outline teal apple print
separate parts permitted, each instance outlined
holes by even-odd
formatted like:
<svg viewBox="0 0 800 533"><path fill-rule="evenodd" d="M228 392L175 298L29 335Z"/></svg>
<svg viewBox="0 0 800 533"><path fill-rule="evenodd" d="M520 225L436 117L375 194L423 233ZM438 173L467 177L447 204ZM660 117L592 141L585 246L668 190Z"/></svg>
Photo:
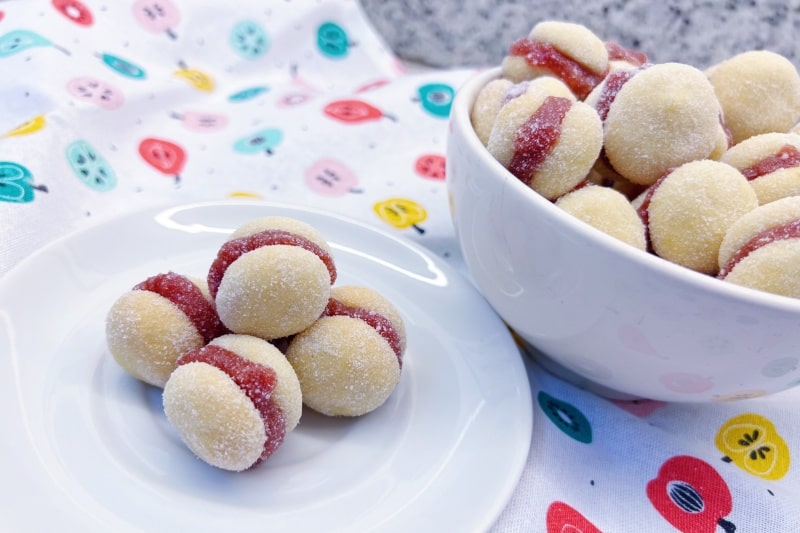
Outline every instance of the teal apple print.
<svg viewBox="0 0 800 533"><path fill-rule="evenodd" d="M104 158L94 149L89 144L82 140L77 140L66 147L66 157L71 168L80 181L92 189L101 192L107 191L113 189L117 183L117 177Z"/></svg>
<svg viewBox="0 0 800 533"><path fill-rule="evenodd" d="M327 57L334 59L340 59L346 56L353 43L350 42L346 33L342 27L332 22L325 22L318 27L317 34L317 46L321 53Z"/></svg>
<svg viewBox="0 0 800 533"><path fill-rule="evenodd" d="M129 61L114 55L106 53L102 53L99 57L107 66L119 74L128 78L135 79L146 79L146 72L140 67Z"/></svg>
<svg viewBox="0 0 800 533"><path fill-rule="evenodd" d="M440 83L432 83L418 87L418 99L425 111L438 118L448 118L451 106L455 93L454 89L448 85Z"/></svg>
<svg viewBox="0 0 800 533"><path fill-rule="evenodd" d="M27 168L17 163L6 161L0 161L0 201L15 203L25 203L33 201L34 197L34 191L48 192L47 187L43 185L35 185L33 182L33 176Z"/></svg>
<svg viewBox="0 0 800 533"><path fill-rule="evenodd" d="M230 34L229 42L234 51L242 57L249 60L256 59L264 55L268 51L270 43L269 37L263 27L255 21L249 20L245 20L237 23L233 28Z"/></svg>
<svg viewBox="0 0 800 533"><path fill-rule="evenodd" d="M272 156L273 148L280 144L283 138L282 130L276 129L263 129L253 134L238 140L234 145L234 150L239 153L248 154L253 154L262 152Z"/></svg>
<svg viewBox="0 0 800 533"><path fill-rule="evenodd" d="M582 443L588 444L592 442L592 431L590 423L583 413L571 404L553 397L541 390L537 397L537 401L547 417L564 433L574 439Z"/></svg>

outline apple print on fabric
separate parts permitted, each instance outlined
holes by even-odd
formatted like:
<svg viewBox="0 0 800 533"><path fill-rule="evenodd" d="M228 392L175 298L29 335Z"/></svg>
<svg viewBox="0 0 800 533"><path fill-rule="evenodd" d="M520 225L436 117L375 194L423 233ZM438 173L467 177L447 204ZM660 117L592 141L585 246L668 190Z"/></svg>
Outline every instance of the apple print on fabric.
<svg viewBox="0 0 800 533"><path fill-rule="evenodd" d="M0 38L0 58L9 57L30 48L37 47L54 47L66 55L70 55L70 52L64 48L51 42L51 41L32 31L27 30L17 29L4 34Z"/></svg>
<svg viewBox="0 0 800 533"><path fill-rule="evenodd" d="M323 196L333 197L345 195L349 193L362 192L356 188L358 183L358 179L354 172L339 160L331 158L323 158L318 160L305 171L305 182L309 189Z"/></svg>
<svg viewBox="0 0 800 533"><path fill-rule="evenodd" d="M236 92L228 96L228 101L232 103L240 103L255 99L257 97L269 91L269 87L265 86L252 86L254 87L249 87Z"/></svg>
<svg viewBox="0 0 800 533"><path fill-rule="evenodd" d="M44 115L38 115L32 119L21 124L3 135L2 138L28 135L34 133L44 128L46 124L46 120Z"/></svg>
<svg viewBox="0 0 800 533"><path fill-rule="evenodd" d="M108 191L116 187L117 181L116 175L107 162L99 153L86 142L82 140L78 140L67 146L65 151L67 160L71 168L80 181L92 189L101 192Z"/></svg>
<svg viewBox="0 0 800 533"><path fill-rule="evenodd" d="M164 33L171 39L177 39L177 35L173 30L180 22L180 13L176 5L171 0L138 0L132 5L132 10L134 18L139 24L143 28L148 32L157 34Z"/></svg>
<svg viewBox="0 0 800 533"><path fill-rule="evenodd" d="M274 154L274 148L282 142L283 138L283 134L282 130L271 128L266 128L245 137L241 138L234 143L234 150L239 153L246 154L252 154L263 153L269 155Z"/></svg>
<svg viewBox="0 0 800 533"><path fill-rule="evenodd" d="M244 59L253 60L265 55L269 49L270 41L266 31L259 23L251 20L244 20L237 23L230 32L229 43L235 52Z"/></svg>
<svg viewBox="0 0 800 533"><path fill-rule="evenodd" d="M121 91L112 85L104 81L88 76L71 79L67 84L67 90L71 95L80 100L94 104L103 109L110 110L114 110L120 108L124 102L124 97Z"/></svg>
<svg viewBox="0 0 800 533"><path fill-rule="evenodd" d="M317 46L320 52L325 56L332 59L340 59L346 57L351 46L353 46L343 28L337 24L332 22L325 22L318 27L317 32Z"/></svg>
<svg viewBox="0 0 800 533"><path fill-rule="evenodd" d="M414 165L414 170L417 175L424 178L436 181L443 181L445 178L445 157L439 154L424 154L417 158Z"/></svg>
<svg viewBox="0 0 800 533"><path fill-rule="evenodd" d="M375 203L373 209L380 219L395 228L402 229L413 228L420 234L424 234L426 230L418 225L427 219L427 212L423 206L412 200L404 198L392 198Z"/></svg>
<svg viewBox="0 0 800 533"><path fill-rule="evenodd" d="M574 508L564 502L558 501L554 501L548 506L546 514L546 523L547 533L601 533L603 532L599 529Z"/></svg>
<svg viewBox="0 0 800 533"><path fill-rule="evenodd" d="M173 75L177 77L185 80L198 91L209 93L213 92L215 85L214 79L208 74L198 69L189 67L183 62L179 62L179 69L173 72Z"/></svg>
<svg viewBox="0 0 800 533"><path fill-rule="evenodd" d="M33 177L30 171L25 167L17 163L8 161L0 161L0 201L15 203L27 203L33 201L35 195L33 191L48 192L48 188L43 185L37 185L33 183Z"/></svg>
<svg viewBox="0 0 800 533"><path fill-rule="evenodd" d="M646 492L648 499L665 520L682 533L715 533L719 528L726 533L737 531L735 525L724 518L731 512L733 503L730 491L725 481L710 464L694 457L682 455L672 457L662 464L656 477L647 483Z"/></svg>
<svg viewBox="0 0 800 533"><path fill-rule="evenodd" d="M326 116L346 124L356 124L379 120L385 117L390 120L397 120L391 115L389 115L372 105L361 100L353 99L343 99L331 102L323 108L323 112Z"/></svg>
<svg viewBox="0 0 800 533"><path fill-rule="evenodd" d="M220 114L196 111L185 111L183 112L173 112L169 115L175 119L179 120L184 127L188 130L196 132L205 132L205 133L218 131L225 128L228 123L228 117L224 115Z"/></svg>
<svg viewBox="0 0 800 533"><path fill-rule="evenodd" d="M146 138L140 142L138 149L140 155L146 163L164 175L174 178L176 185L181 181L180 174L186 161L186 153L184 149L177 144L167 140L155 138Z"/></svg>
<svg viewBox="0 0 800 533"><path fill-rule="evenodd" d="M449 117L452 102L455 95L455 90L450 85L439 83L433 83L420 86L417 90L417 99L421 104L422 108L430 114L438 118L445 118Z"/></svg>
<svg viewBox="0 0 800 533"><path fill-rule="evenodd" d="M94 22L94 18L91 11L81 2L77 0L52 0L52 6L69 20L80 26L87 27L91 26Z"/></svg>
<svg viewBox="0 0 800 533"><path fill-rule="evenodd" d="M723 461L731 462L743 470L757 477L769 480L776 480L785 476L790 466L790 449L771 421L757 413L744 413L726 421L719 430L715 438L715 444L718 450L724 454Z"/></svg>
<svg viewBox="0 0 800 533"><path fill-rule="evenodd" d="M543 391L539 391L537 397L537 401L540 407L547 417L552 422L564 433L576 441L589 445L592 441L592 430L590 422L581 411L568 402L558 399L550 395Z"/></svg>
<svg viewBox="0 0 800 533"><path fill-rule="evenodd" d="M146 78L146 73L144 69L133 63L120 57L107 53L99 54L100 60L115 72L127 78L139 80Z"/></svg>

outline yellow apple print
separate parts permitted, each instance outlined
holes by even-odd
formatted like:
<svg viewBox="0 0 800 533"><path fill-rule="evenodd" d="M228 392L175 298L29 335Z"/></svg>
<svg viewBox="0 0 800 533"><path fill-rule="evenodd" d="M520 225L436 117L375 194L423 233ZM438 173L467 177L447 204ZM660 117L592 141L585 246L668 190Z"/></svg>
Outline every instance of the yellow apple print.
<svg viewBox="0 0 800 533"><path fill-rule="evenodd" d="M427 212L423 206L412 200L405 198L392 198L375 203L373 209L380 219L393 227L400 229L414 228L418 233L423 234L425 230L418 225L427 219Z"/></svg>
<svg viewBox="0 0 800 533"><path fill-rule="evenodd" d="M747 472L758 477L769 480L776 480L782 478L788 471L790 464L790 452L786 443L777 431L773 423L763 416L753 413L745 413L729 419L719 430L715 439L715 445L724 455L723 460L733 463Z"/></svg>
<svg viewBox="0 0 800 533"><path fill-rule="evenodd" d="M39 115L2 135L2 137L22 136L36 132L42 129L46 123L44 115Z"/></svg>
<svg viewBox="0 0 800 533"><path fill-rule="evenodd" d="M177 77L182 78L186 80L199 91L208 92L213 92L215 85L213 78L209 75L197 69L188 67L184 62L179 63L180 68L173 73Z"/></svg>

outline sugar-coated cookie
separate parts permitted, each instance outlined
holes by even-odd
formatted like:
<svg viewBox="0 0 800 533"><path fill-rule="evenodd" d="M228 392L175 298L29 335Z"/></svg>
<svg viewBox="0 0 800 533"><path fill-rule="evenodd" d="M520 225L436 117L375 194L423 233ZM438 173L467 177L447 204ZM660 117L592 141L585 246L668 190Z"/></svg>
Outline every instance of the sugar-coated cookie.
<svg viewBox="0 0 800 533"><path fill-rule="evenodd" d="M608 71L609 65L608 51L604 42L587 27L579 24L557 21L543 21L536 24L527 36L512 43L501 65L502 76L516 82L541 76L553 76L563 81L579 99L583 99L603 78Z"/></svg>
<svg viewBox="0 0 800 533"><path fill-rule="evenodd" d="M720 245L729 227L738 219L758 206L758 201L754 191L742 174L730 165L711 160L703 160L687 163L666 174L644 192L633 202L646 226L652 251L663 258L696 271L709 274L717 274Z"/></svg>
<svg viewBox="0 0 800 533"><path fill-rule="evenodd" d="M554 200L568 192L585 179L597 159L602 147L602 128L599 117L593 108L583 102L539 92L528 92L503 106L497 116L486 148L499 162L524 183L546 198Z"/></svg>
<svg viewBox="0 0 800 533"><path fill-rule="evenodd" d="M200 347L225 331L219 320L204 280L196 279L172 272L152 276L121 295L114 303L107 314L105 331L108 349L115 360L123 369L137 379L154 386L163 387L175 366L177 358L187 351Z"/></svg>
<svg viewBox="0 0 800 533"><path fill-rule="evenodd" d="M761 205L784 197L800 195L800 135L793 133L779 133L775 132L756 135L748 138L724 152L720 160L738 169L749 180L759 199Z"/></svg>
<svg viewBox="0 0 800 533"><path fill-rule="evenodd" d="M728 229L720 247L718 262L720 270L718 277L726 281L772 293L796 298L800 298L800 211L800 196L792 196L779 199L763 205L741 217Z"/></svg>
<svg viewBox="0 0 800 533"><path fill-rule="evenodd" d="M288 217L270 216L251 221L237 229L221 247L208 273L208 285L221 320L232 332L253 335L269 340L288 336L306 328L318 318L327 304L331 286L336 278L336 270L329 246L320 232L308 224Z"/></svg>
<svg viewBox="0 0 800 533"><path fill-rule="evenodd" d="M730 130L734 145L754 135L772 132L788 132L800 119L800 75L791 61L779 54L763 50L754 50L738 54L706 70L708 78L713 86L723 110L725 123Z"/></svg>
<svg viewBox="0 0 800 533"><path fill-rule="evenodd" d="M556 206L605 233L644 251L647 247L644 224L638 214L629 201L622 193L612 188L593 185L586 185L563 196L556 201Z"/></svg>
<svg viewBox="0 0 800 533"><path fill-rule="evenodd" d="M286 351L286 357L294 368L300 382L305 405L320 413L331 416L360 416L375 410L387 400L399 382L406 343L405 326L399 313L391 302L372 289L356 286L342 286L333 288L330 302L324 315L309 328L294 336Z"/></svg>
<svg viewBox="0 0 800 533"><path fill-rule="evenodd" d="M302 399L300 386L294 371L280 351L267 341L252 336L231 334L219 337L204 347L188 352L179 358L177 367L165 384L163 395L163 407L168 420L187 447L205 462L224 470L241 471L254 466L274 453L283 442L286 435L296 427L302 413Z"/></svg>
<svg viewBox="0 0 800 533"><path fill-rule="evenodd" d="M595 90L596 94L591 98L603 122L604 136L604 151L610 165L621 175L632 182L647 185L651 184L668 170L687 162L708 158L718 144L720 129L720 107L713 88L703 72L692 66L679 63L663 63L630 70L613 71Z"/></svg>

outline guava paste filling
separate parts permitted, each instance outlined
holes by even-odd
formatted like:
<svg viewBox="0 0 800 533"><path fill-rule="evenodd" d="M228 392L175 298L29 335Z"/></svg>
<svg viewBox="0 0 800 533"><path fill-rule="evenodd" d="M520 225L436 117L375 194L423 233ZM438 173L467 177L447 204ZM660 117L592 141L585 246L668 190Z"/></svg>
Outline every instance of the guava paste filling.
<svg viewBox="0 0 800 533"><path fill-rule="evenodd" d="M236 353L216 345L210 344L199 349L188 352L179 357L177 361L178 366L194 362L201 362L211 365L228 375L253 403L262 418L266 435L264 449L256 464L270 456L280 445L284 440L286 432L286 420L281 408L272 400L272 394L277 384L277 373L271 368L240 356Z"/></svg>
<svg viewBox="0 0 800 533"><path fill-rule="evenodd" d="M206 343L228 331L222 324L212 303L207 300L198 286L185 276L172 272L155 275L149 278L133 287L133 290L145 290L156 293L167 299L189 318Z"/></svg>
<svg viewBox="0 0 800 533"><path fill-rule="evenodd" d="M548 96L539 107L518 130L515 134L513 141L513 154L508 166L508 170L523 182L529 184L534 178L536 173L557 144L561 134L561 125L572 104L570 100L562 97Z"/></svg>
<svg viewBox="0 0 800 533"><path fill-rule="evenodd" d="M214 299L227 267L244 254L264 246L277 245L287 245L298 246L313 253L323 261L330 274L331 284L335 282L337 274L333 259L327 251L309 239L288 231L277 229L270 229L228 241L223 244L209 270L208 277L209 290Z"/></svg>
<svg viewBox="0 0 800 533"><path fill-rule="evenodd" d="M334 298L330 298L322 316L346 316L358 319L363 321L373 328L386 340L397 357L399 366L402 368L402 343L399 333L390 320L378 312L361 307L349 306Z"/></svg>

